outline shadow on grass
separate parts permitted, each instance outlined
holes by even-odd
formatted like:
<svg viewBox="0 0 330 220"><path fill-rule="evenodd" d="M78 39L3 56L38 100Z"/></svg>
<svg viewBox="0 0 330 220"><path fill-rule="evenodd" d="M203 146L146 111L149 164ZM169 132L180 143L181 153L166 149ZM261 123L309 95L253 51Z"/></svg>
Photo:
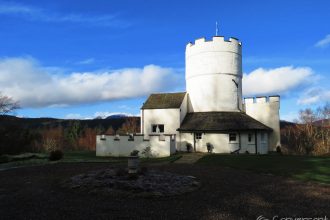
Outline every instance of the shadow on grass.
<svg viewBox="0 0 330 220"><path fill-rule="evenodd" d="M249 170L260 173L267 173L284 176L291 177L301 180L306 181L313 181L330 184L330 157L299 156L295 156L266 155L232 155L216 154L212 154L204 157L197 161L198 164L221 166L231 167L233 168Z"/></svg>

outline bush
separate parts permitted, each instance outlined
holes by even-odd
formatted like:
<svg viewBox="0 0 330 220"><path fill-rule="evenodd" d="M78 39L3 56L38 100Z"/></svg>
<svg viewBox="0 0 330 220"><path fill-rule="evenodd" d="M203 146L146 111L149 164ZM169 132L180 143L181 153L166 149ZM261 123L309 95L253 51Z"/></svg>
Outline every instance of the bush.
<svg viewBox="0 0 330 220"><path fill-rule="evenodd" d="M208 153L212 153L213 149L213 145L210 143L208 143L206 144Z"/></svg>
<svg viewBox="0 0 330 220"><path fill-rule="evenodd" d="M50 152L49 159L51 161L56 161L62 159L64 154L63 153L61 150L54 150Z"/></svg>
<svg viewBox="0 0 330 220"><path fill-rule="evenodd" d="M130 154L130 156L138 156L139 152L138 150L133 150Z"/></svg>

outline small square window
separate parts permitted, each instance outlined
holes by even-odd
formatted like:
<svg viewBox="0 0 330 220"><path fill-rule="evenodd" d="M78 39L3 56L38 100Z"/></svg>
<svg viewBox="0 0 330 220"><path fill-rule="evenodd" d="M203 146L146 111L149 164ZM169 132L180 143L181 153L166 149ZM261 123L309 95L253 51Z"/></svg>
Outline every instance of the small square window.
<svg viewBox="0 0 330 220"><path fill-rule="evenodd" d="M229 142L235 142L236 140L236 134L234 133L230 133L229 136Z"/></svg>
<svg viewBox="0 0 330 220"><path fill-rule="evenodd" d="M195 133L195 139L202 139L202 133Z"/></svg>
<svg viewBox="0 0 330 220"><path fill-rule="evenodd" d="M153 124L152 127L152 133L164 133L164 124Z"/></svg>

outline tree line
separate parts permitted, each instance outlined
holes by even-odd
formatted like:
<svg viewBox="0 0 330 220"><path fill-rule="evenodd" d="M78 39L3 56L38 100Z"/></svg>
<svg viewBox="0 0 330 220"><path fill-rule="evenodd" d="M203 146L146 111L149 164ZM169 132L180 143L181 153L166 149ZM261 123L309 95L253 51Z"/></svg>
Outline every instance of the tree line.
<svg viewBox="0 0 330 220"><path fill-rule="evenodd" d="M26 152L49 152L56 149L64 151L83 150L96 151L96 135L105 134L113 135L114 134L140 133L139 121L139 117L126 117L116 121L113 125L105 126L101 124L102 121L107 121L107 119L97 120L96 121L101 122L96 127L91 125L94 120L89 120L86 124L86 121L72 120L65 120L65 123L52 122L48 124L37 126L39 127L23 126L24 122L19 121L23 119L17 119L18 123L8 123L3 126L0 124L0 154L16 154ZM110 124L114 121L110 119ZM115 127L119 124L118 128ZM109 124L109 123L102 123L104 124Z"/></svg>
<svg viewBox="0 0 330 220"><path fill-rule="evenodd" d="M287 126L281 129L281 134L282 148L286 153L291 154L316 155L330 155L330 103L325 104L325 105L314 110L310 108L305 109L300 111L298 118L293 125Z"/></svg>

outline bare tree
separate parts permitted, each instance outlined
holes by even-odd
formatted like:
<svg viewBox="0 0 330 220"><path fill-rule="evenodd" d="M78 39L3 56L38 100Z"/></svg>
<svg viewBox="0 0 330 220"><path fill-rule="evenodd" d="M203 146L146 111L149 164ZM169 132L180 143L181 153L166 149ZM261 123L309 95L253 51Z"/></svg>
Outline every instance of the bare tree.
<svg viewBox="0 0 330 220"><path fill-rule="evenodd" d="M287 127L282 129L281 132L283 138L282 140L288 145L287 148L290 152L291 150L295 153L304 154L311 154L320 155L330 153L330 113L330 104L326 104L326 105L315 110L309 109L301 110L299 114L299 120L297 120L296 125Z"/></svg>
<svg viewBox="0 0 330 220"><path fill-rule="evenodd" d="M10 97L3 95L0 92L0 114L6 114L11 112L15 110L20 108L19 105L20 104L16 101L15 101Z"/></svg>

